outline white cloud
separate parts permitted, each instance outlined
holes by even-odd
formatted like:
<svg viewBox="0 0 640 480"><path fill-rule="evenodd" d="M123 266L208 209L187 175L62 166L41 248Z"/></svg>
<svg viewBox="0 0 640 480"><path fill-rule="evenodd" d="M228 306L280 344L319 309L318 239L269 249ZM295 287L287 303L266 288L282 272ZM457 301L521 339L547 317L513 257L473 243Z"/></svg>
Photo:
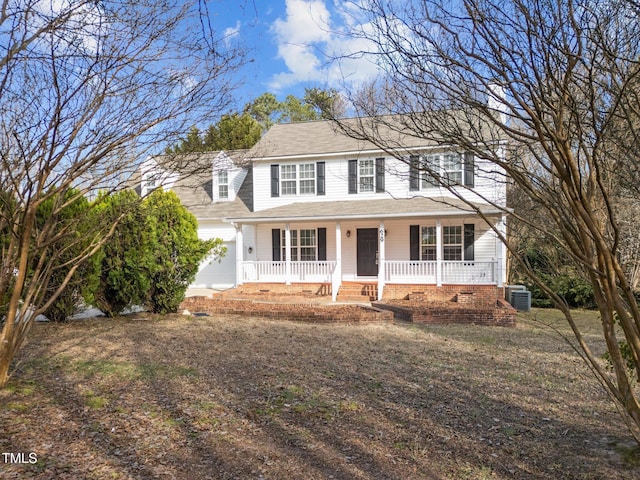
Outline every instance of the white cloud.
<svg viewBox="0 0 640 480"><path fill-rule="evenodd" d="M224 40L227 45L229 45L229 44L233 38L238 37L240 34L240 25L241 27L240 21L237 21L234 27L229 27L224 30L223 35Z"/></svg>
<svg viewBox="0 0 640 480"><path fill-rule="evenodd" d="M375 76L378 71L370 56L356 54L373 48L364 40L352 37L349 32L365 29L367 24L358 24L358 18L347 11L335 10L336 14L332 17L325 0L286 0L286 17L277 19L270 29L274 35L278 46L278 57L284 61L287 71L274 74L268 87L276 92L301 82L317 82L337 86L343 82L352 83L359 83Z"/></svg>

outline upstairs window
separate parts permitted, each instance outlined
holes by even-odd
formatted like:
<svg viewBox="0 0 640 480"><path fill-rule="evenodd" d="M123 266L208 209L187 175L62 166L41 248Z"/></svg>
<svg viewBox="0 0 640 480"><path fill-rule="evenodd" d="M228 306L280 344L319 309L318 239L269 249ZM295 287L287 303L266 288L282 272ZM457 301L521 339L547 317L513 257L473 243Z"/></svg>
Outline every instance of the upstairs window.
<svg viewBox="0 0 640 480"><path fill-rule="evenodd" d="M220 199L229 199L228 170L220 170L217 175L218 181L218 195Z"/></svg>
<svg viewBox="0 0 640 480"><path fill-rule="evenodd" d="M281 189L282 195L297 195L297 184L296 165L281 165Z"/></svg>
<svg viewBox="0 0 640 480"><path fill-rule="evenodd" d="M447 154L442 156L442 167L441 174L445 180L450 185L462 185L463 175L463 164L461 155L457 154Z"/></svg>
<svg viewBox="0 0 640 480"><path fill-rule="evenodd" d="M348 192L351 194L377 192L385 192L385 158L348 160Z"/></svg>
<svg viewBox="0 0 640 480"><path fill-rule="evenodd" d="M325 195L325 162L318 162L314 163L304 164L271 165L271 197L288 196L299 195Z"/></svg>
<svg viewBox="0 0 640 480"><path fill-rule="evenodd" d="M153 190L154 189L158 186L159 182L159 175L156 173L151 172L153 173L149 173L145 174L144 187L147 191Z"/></svg>
<svg viewBox="0 0 640 480"><path fill-rule="evenodd" d="M410 157L410 190L415 191L422 189L434 188L442 185L446 186L461 185L468 187L474 187L475 178L475 164L473 152L465 152L464 154L454 153L422 155L423 156L414 155Z"/></svg>
<svg viewBox="0 0 640 480"><path fill-rule="evenodd" d="M300 187L300 194L306 194L311 195L315 194L315 180L316 166L313 164L303 164L299 165Z"/></svg>
<svg viewBox="0 0 640 480"><path fill-rule="evenodd" d="M359 163L359 192L374 192L374 165L373 160L361 160Z"/></svg>

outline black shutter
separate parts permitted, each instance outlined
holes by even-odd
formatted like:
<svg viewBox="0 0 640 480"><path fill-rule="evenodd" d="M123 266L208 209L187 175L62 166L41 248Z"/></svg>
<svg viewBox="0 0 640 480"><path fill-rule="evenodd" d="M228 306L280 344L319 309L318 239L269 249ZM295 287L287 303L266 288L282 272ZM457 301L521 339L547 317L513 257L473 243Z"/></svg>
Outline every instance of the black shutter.
<svg viewBox="0 0 640 480"><path fill-rule="evenodd" d="M316 183L317 187L316 190L317 195L325 195L325 162L316 162Z"/></svg>
<svg viewBox="0 0 640 480"><path fill-rule="evenodd" d="M271 165L271 197L279 197L279 165Z"/></svg>
<svg viewBox="0 0 640 480"><path fill-rule="evenodd" d="M475 166L474 163L474 156L473 152L464 152L464 185L468 187L474 187Z"/></svg>
<svg viewBox="0 0 640 480"><path fill-rule="evenodd" d="M326 252L326 228L317 228L317 239L318 245L317 243L318 253L318 261L326 261L327 257Z"/></svg>
<svg viewBox="0 0 640 480"><path fill-rule="evenodd" d="M385 192L385 158L377 158L375 166L376 178L375 177L376 185L376 192Z"/></svg>
<svg viewBox="0 0 640 480"><path fill-rule="evenodd" d="M281 261L281 229L272 229L272 261L276 262L277 261Z"/></svg>
<svg viewBox="0 0 640 480"><path fill-rule="evenodd" d="M348 160L348 189L349 187L348 194L357 194L357 160Z"/></svg>
<svg viewBox="0 0 640 480"><path fill-rule="evenodd" d="M420 176L419 169L419 156L410 156L410 191L419 191L419 180Z"/></svg>
<svg viewBox="0 0 640 480"><path fill-rule="evenodd" d="M464 261L474 261L474 252L475 230L475 224L464 224Z"/></svg>
<svg viewBox="0 0 640 480"><path fill-rule="evenodd" d="M420 260L420 229L419 225L410 225L410 260Z"/></svg>

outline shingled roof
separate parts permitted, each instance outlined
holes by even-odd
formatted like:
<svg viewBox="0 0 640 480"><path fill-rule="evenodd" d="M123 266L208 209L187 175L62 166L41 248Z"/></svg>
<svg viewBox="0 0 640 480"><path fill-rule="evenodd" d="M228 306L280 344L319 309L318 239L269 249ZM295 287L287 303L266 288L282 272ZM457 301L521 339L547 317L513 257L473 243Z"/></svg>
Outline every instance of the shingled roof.
<svg viewBox="0 0 640 480"><path fill-rule="evenodd" d="M221 220L228 217L242 216L250 213L253 208L252 168L249 168L241 186L234 200L214 202L212 200L212 179L211 172L199 173L189 176L181 176L172 189L178 196L185 207L199 220Z"/></svg>
<svg viewBox="0 0 640 480"><path fill-rule="evenodd" d="M230 214L225 220L236 222L249 223L316 220L362 219L375 218L389 218L434 217L469 215L479 211L487 215L503 213L501 210L488 204L468 203L456 198L447 197L429 198L424 196L404 199L391 199L340 201L328 201L304 203L299 202L235 216Z"/></svg>
<svg viewBox="0 0 640 480"><path fill-rule="evenodd" d="M359 132L369 132L364 137L379 139L384 146L384 150L407 150L439 146L445 142L436 138L423 138L410 133L415 127L412 116L387 116L383 117L370 117L346 119L340 121L342 129L334 122L326 120L273 125L251 150L249 156L255 160L268 160L300 156L361 153L366 152L379 152L383 150L380 146L366 140L358 139ZM449 112L434 113L430 115L444 115L449 121L453 120L460 123L460 128L470 128L470 115L465 112ZM482 129L491 139L489 127L486 123ZM479 128L477 124L474 128L475 133ZM349 136L344 132L349 130Z"/></svg>

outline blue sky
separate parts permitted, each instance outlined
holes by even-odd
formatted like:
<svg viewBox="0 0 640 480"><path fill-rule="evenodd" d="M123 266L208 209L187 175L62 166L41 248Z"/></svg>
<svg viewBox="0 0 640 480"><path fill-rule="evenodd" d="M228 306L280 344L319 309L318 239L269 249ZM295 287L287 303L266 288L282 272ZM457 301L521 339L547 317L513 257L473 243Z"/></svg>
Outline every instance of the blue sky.
<svg viewBox="0 0 640 480"><path fill-rule="evenodd" d="M355 10L349 7L349 2L339 2L334 0L208 0L208 8L215 28L230 41L237 42L249 50L249 56L254 60L241 70L240 78L245 84L238 92L237 109L264 92L272 92L281 100L288 94L303 96L305 87L340 88L344 81L353 84L375 76L375 66L366 59L343 61L339 64L327 61L329 56L362 50L362 43L345 34L354 27L360 27Z"/></svg>

